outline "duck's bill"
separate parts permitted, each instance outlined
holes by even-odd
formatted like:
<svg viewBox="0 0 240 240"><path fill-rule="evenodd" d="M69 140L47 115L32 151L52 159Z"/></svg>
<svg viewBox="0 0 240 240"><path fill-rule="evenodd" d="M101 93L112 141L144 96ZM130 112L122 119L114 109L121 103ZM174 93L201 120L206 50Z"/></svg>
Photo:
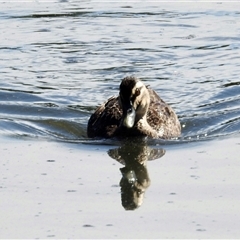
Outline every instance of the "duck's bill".
<svg viewBox="0 0 240 240"><path fill-rule="evenodd" d="M131 111L127 113L124 119L123 124L124 126L128 128L132 128L134 126L136 113L134 108L131 108Z"/></svg>

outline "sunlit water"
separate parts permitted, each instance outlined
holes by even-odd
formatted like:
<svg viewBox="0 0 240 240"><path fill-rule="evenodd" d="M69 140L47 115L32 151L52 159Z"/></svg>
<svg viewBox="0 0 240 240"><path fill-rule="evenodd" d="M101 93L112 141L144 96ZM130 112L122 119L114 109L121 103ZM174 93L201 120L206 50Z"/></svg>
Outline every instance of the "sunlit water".
<svg viewBox="0 0 240 240"><path fill-rule="evenodd" d="M198 141L240 134L240 124L240 4L236 3L146 3L113 3L69 2L41 3L36 1L29 3L1 3L0 14L0 29L1 33L0 52L0 134L15 137L44 138L65 141L87 141L86 130L88 118L97 106L113 95L117 95L121 79L128 75L135 75L156 90L159 95L174 108L179 116L183 131L177 142Z"/></svg>

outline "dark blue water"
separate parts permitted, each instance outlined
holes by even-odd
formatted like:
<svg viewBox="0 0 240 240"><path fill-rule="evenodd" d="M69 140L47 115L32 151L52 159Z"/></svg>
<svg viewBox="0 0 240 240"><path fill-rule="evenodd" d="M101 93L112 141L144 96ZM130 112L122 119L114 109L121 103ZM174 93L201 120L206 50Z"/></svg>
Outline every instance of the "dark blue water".
<svg viewBox="0 0 240 240"><path fill-rule="evenodd" d="M135 75L156 90L160 96L174 108L179 116L183 130L178 142L205 140L240 134L240 128L240 9L240 3L140 3L113 3L69 2L41 3L36 1L31 3L1 3L0 12L0 29L1 33L0 52L0 132L1 136L37 138L42 138L65 141L87 141L86 130L88 118L97 106L113 95L117 95L120 80L127 75Z"/></svg>

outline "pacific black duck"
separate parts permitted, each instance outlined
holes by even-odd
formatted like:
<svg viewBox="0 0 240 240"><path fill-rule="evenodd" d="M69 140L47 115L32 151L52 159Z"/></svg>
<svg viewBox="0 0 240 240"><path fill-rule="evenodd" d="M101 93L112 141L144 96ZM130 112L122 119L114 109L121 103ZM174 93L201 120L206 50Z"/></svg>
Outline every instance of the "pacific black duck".
<svg viewBox="0 0 240 240"><path fill-rule="evenodd" d="M96 110L91 116L88 122L87 133L89 138L99 137L104 138L119 137L142 136L148 136L154 138L170 139L171 138L178 137L181 133L181 126L177 116L173 109L158 96L156 92L149 87L144 85L144 83L134 76L130 76L123 79L120 85L120 89L119 96L110 98L104 103L96 109Z"/></svg>

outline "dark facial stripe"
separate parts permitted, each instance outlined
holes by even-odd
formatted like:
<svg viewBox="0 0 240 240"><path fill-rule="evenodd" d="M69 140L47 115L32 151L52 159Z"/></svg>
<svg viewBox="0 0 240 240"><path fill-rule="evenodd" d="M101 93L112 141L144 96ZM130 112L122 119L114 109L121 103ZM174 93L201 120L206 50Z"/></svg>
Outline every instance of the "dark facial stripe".
<svg viewBox="0 0 240 240"><path fill-rule="evenodd" d="M135 86L137 81L138 81L137 78L133 77L127 77L123 79L121 84L120 85L120 95L122 99L122 100L127 101L127 100L129 101L132 94L132 91L134 87Z"/></svg>

